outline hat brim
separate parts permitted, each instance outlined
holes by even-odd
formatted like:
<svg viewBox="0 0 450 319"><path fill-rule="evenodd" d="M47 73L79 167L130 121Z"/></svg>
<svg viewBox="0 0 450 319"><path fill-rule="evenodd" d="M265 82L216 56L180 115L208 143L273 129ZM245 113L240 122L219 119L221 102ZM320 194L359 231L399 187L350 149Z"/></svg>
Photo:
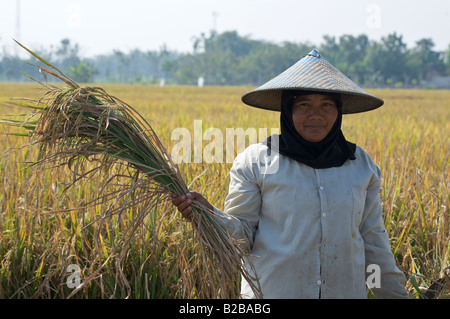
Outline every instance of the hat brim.
<svg viewBox="0 0 450 319"><path fill-rule="evenodd" d="M263 109L275 111L281 111L281 98L283 90L305 90L320 93L337 93L341 94L342 106L342 113L345 114L359 113L369 111L380 107L385 103L382 99L366 94L351 93L337 90L327 90L321 89L300 87L302 88L284 87L286 88L265 89L260 90L256 89L243 95L241 100L247 105Z"/></svg>
<svg viewBox="0 0 450 319"><path fill-rule="evenodd" d="M312 91L320 93L341 93L342 107L343 114L357 113L364 112L378 108L384 104L383 100L373 96L361 88L350 79L324 59L320 55L316 50L312 50L311 52L285 71L254 90L243 95L241 101L251 106L269 110L281 111L281 96L283 91L288 90L298 90Z"/></svg>

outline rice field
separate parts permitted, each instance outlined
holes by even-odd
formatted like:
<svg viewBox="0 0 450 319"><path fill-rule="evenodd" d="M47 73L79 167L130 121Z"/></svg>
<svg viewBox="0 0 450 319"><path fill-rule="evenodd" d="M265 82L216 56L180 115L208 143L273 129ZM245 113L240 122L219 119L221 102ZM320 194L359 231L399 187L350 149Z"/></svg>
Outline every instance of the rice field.
<svg viewBox="0 0 450 319"><path fill-rule="evenodd" d="M191 226L185 223L169 202L162 202L146 219L123 251L114 246L115 239L122 236L127 223L135 212L130 211L128 216L106 223L90 223L106 208L101 206L85 208L85 199L93 196L99 190L96 179L72 188L62 197L61 192L72 177L68 171L60 168L38 172L26 167L26 162L36 158L38 149L14 149L25 144L28 138L3 134L10 129L0 125L1 156L0 164L0 298L202 298L202 285L208 272L202 268ZM370 112L343 116L343 131L347 139L363 147L380 167L383 175L381 194L383 204L385 224L390 236L391 246L399 267L405 274L411 298L433 297L426 291L435 281L439 281L442 291L434 298L450 298L450 263L449 175L450 149L450 90L392 90L384 89L368 91L385 100L385 106ZM119 98L135 108L151 125L169 151L180 141L171 134L178 128L191 132L192 141L201 139L202 152L212 143L210 136L194 134L195 123L200 123L203 133L209 128L217 128L225 137L227 128L255 128L257 132L268 132L279 127L278 113L247 107L239 99L250 87L212 87L121 85L101 85L108 93ZM223 160L212 163L204 161L181 164L181 170L191 188L203 193L215 206L222 208L228 187L228 172L231 164L225 160L226 156L235 156L240 147L224 148ZM12 97L38 97L41 89L37 84L1 83L0 88L0 117L17 111L3 105ZM89 284L74 293L75 287L87 280ZM57 212L63 209L74 209L68 212Z"/></svg>

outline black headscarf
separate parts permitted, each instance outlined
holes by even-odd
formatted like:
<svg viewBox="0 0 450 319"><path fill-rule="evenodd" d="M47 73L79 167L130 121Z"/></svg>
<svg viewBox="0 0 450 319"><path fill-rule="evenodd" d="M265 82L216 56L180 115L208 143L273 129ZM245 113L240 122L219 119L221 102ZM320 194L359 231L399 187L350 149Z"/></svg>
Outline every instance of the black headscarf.
<svg viewBox="0 0 450 319"><path fill-rule="evenodd" d="M348 159L355 160L355 154L356 145L347 141L346 140L341 130L342 116L342 102L339 94L319 93L330 95L337 101L338 115L336 121L327 136L321 142L311 142L306 140L297 132L292 119L292 104L295 97L308 94L317 94L319 92L296 91L283 91L280 120L280 126L281 134L279 137L279 147L278 152L290 158L314 168L318 169L342 166ZM267 142L269 147L271 147L270 137Z"/></svg>

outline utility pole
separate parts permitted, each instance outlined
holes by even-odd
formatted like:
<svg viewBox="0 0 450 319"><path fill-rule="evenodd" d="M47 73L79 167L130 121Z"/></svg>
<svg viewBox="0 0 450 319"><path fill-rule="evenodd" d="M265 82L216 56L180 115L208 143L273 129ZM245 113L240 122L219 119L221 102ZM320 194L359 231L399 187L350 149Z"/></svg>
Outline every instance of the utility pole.
<svg viewBox="0 0 450 319"><path fill-rule="evenodd" d="M212 11L213 19L213 31L217 33L217 19L219 14L218 13L214 11L213 13Z"/></svg>

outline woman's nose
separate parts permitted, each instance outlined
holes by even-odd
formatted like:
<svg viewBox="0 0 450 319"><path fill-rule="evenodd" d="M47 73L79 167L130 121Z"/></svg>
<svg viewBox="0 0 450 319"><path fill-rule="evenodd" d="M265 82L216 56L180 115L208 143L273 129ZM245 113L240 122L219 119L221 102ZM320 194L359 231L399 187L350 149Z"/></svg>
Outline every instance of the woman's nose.
<svg viewBox="0 0 450 319"><path fill-rule="evenodd" d="M309 117L314 118L321 118L323 115L321 109L318 107L312 107L311 109L310 107L309 113Z"/></svg>

